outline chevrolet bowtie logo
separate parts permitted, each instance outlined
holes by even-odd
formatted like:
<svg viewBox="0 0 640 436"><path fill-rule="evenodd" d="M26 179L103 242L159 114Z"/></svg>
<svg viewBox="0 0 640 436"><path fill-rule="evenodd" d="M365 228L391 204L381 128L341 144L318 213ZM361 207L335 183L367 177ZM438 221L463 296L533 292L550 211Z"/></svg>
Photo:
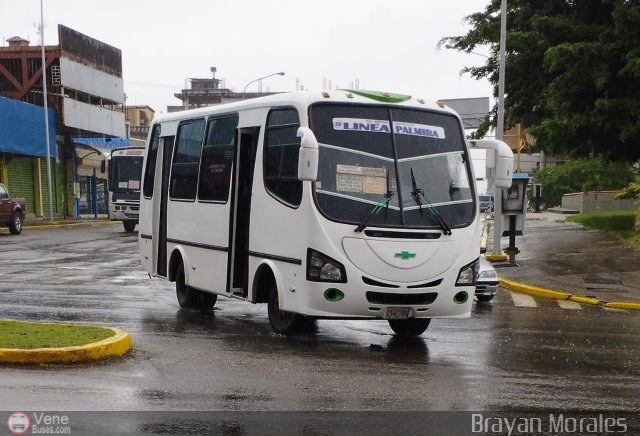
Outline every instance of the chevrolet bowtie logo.
<svg viewBox="0 0 640 436"><path fill-rule="evenodd" d="M394 257L399 257L404 260L411 259L409 258L414 258L416 255L416 253L414 253L407 251L400 251L402 252L395 253Z"/></svg>

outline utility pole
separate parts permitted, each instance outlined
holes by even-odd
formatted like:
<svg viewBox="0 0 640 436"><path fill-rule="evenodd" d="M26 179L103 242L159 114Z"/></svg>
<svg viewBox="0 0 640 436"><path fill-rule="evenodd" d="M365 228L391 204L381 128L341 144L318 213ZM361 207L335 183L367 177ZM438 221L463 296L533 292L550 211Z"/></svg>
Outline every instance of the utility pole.
<svg viewBox="0 0 640 436"><path fill-rule="evenodd" d="M43 102L44 114L45 136L46 158L47 169L48 191L49 219L51 222L53 219L53 210L52 187L51 167L50 158L50 148L49 133L48 112L47 84L46 75L46 64L44 38L44 27L43 0L40 0L41 14L40 32L41 40L42 75L43 89Z"/></svg>
<svg viewBox="0 0 640 436"><path fill-rule="evenodd" d="M504 134L504 93L505 71L505 56L506 34L506 18L507 0L502 0L501 7L500 49L499 54L499 73L498 96L498 104L497 123L495 137L498 140L503 140ZM502 194L503 188L494 188L494 221L493 254L501 255L502 251L500 246L502 234Z"/></svg>

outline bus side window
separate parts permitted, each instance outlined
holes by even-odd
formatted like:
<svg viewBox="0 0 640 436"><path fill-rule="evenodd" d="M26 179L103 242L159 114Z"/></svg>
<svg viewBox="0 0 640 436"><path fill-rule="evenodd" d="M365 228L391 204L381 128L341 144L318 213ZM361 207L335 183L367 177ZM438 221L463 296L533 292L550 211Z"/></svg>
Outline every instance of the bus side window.
<svg viewBox="0 0 640 436"><path fill-rule="evenodd" d="M287 204L296 207L300 204L302 196L302 183L298 178L298 158L301 139L297 137L296 133L300 123L297 110L293 108L284 108L282 109L275 109L269 112L267 119L264 149L264 182L267 189L273 196Z"/></svg>
<svg viewBox="0 0 640 436"><path fill-rule="evenodd" d="M176 146L172 163L170 185L169 191L171 199L188 200L195 200L197 189L198 174L205 123L203 119L192 120L179 124L176 142Z"/></svg>
<svg viewBox="0 0 640 436"><path fill-rule="evenodd" d="M238 114L208 119L206 138L203 149L198 190L198 199L205 201L214 201L227 202L229 193L230 179L234 156L235 133L238 123Z"/></svg>
<svg viewBox="0 0 640 436"><path fill-rule="evenodd" d="M143 182L143 196L150 199L153 195L155 176L156 165L160 134L160 125L156 123L153 128L149 146L145 171Z"/></svg>

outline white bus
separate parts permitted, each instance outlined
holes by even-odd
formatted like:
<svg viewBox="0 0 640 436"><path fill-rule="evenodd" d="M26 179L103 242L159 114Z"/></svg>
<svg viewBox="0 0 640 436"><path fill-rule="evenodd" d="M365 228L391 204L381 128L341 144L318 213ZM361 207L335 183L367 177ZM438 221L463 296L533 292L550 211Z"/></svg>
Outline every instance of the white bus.
<svg viewBox="0 0 640 436"><path fill-rule="evenodd" d="M140 198L142 169L144 153L144 148L140 147L127 147L112 150L109 160L108 187L109 187L109 216L111 220L122 221L126 232L133 232L139 220Z"/></svg>
<svg viewBox="0 0 640 436"><path fill-rule="evenodd" d="M282 94L160 116L154 120L146 147L138 242L143 266L151 275L175 281L179 306L211 309L219 295L267 305L268 318L274 331L285 334L295 331L305 318L385 319L398 336L418 336L427 329L431 318L470 316L481 237L475 181L460 117L442 104L429 103L406 95L350 90ZM497 149L496 181L504 186L510 185L513 156L507 145L496 140L477 145Z"/></svg>

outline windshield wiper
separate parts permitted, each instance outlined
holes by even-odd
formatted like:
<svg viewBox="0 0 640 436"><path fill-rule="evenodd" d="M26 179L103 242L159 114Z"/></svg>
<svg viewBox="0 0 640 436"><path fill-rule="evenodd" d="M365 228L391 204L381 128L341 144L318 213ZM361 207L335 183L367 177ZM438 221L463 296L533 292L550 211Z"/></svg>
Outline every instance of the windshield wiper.
<svg viewBox="0 0 640 436"><path fill-rule="evenodd" d="M412 187L411 197L412 197L419 207L420 213L422 216L422 207L424 203L427 209L431 212L433 216L445 235L451 235L452 233L450 226L447 223L442 217L437 210L429 201L424 194L424 190L418 187L415 179L413 170L414 169L410 168Z"/></svg>
<svg viewBox="0 0 640 436"><path fill-rule="evenodd" d="M394 195L394 192L390 188L389 179L389 175L387 171L387 179L386 177L387 185L387 191L379 202L373 207L369 213L356 228L354 232L361 232L367 227L370 222L383 208L388 207L390 201Z"/></svg>

